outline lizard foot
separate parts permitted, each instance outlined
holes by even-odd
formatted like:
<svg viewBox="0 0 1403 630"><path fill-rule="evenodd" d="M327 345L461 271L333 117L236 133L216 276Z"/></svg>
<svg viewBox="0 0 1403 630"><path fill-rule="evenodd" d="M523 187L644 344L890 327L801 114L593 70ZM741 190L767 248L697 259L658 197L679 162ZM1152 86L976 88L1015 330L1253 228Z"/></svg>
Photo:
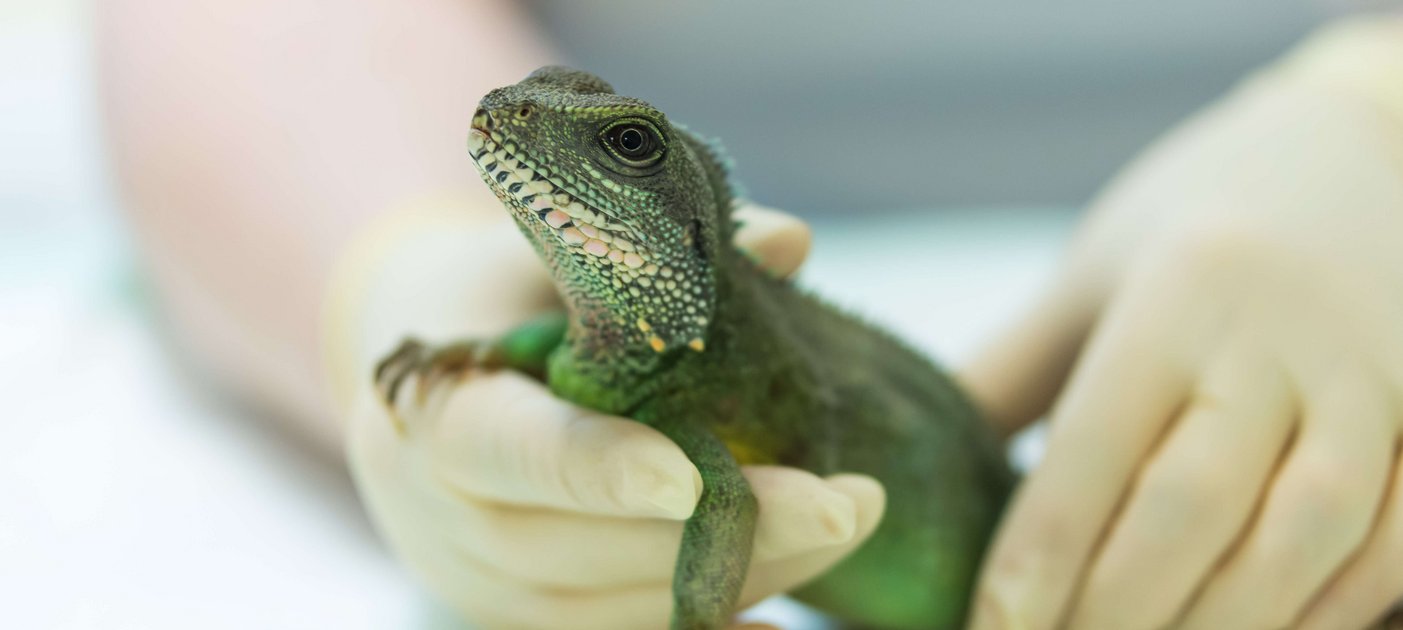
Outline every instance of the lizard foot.
<svg viewBox="0 0 1403 630"><path fill-rule="evenodd" d="M502 360L493 344L470 340L433 348L413 338L408 338L398 348L378 363L374 371L374 381L377 394L399 432L403 435L407 428L401 411L407 408L415 410L422 409L435 389L444 384L456 383L474 368L495 369L502 367ZM416 382L412 398L403 401L404 390L411 377L415 377Z"/></svg>

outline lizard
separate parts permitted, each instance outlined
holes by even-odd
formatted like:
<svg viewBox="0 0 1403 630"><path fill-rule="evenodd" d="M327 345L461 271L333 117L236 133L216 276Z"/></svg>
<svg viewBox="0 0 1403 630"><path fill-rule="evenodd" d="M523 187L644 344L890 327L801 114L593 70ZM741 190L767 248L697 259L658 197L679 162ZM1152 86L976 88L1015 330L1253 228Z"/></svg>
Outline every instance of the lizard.
<svg viewBox="0 0 1403 630"><path fill-rule="evenodd" d="M471 370L516 369L544 381L556 396L599 411L624 416L652 426L674 441L702 474L703 490L684 530L673 579L672 629L723 629L734 614L750 556L758 506L739 468L748 464L787 464L823 475L850 471L876 477L888 494L887 508L873 535L854 553L791 595L859 628L952 628L965 622L979 562L1015 480L999 442L949 375L897 338L764 271L732 244L737 197L720 146L686 129L643 100L616 94L608 82L583 71L548 65L516 84L486 93L472 117L468 146L474 165L550 270L564 308L492 340L468 340L434 348L410 338L376 367L376 387L391 410L410 376L417 376L417 396Z"/></svg>

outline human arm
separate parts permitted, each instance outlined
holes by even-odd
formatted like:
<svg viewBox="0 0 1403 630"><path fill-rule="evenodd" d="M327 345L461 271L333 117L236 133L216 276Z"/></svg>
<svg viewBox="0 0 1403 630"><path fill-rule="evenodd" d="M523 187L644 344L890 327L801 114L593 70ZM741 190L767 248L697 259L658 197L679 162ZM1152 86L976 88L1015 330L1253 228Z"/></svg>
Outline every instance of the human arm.
<svg viewBox="0 0 1403 630"><path fill-rule="evenodd" d="M412 4L384 1L331 4L308 0L196 3L165 0L118 0L95 3L97 49L109 149L137 248L175 347L209 380L332 454L339 452L343 426L323 380L319 329L326 284L342 248L368 221L398 207L446 196L467 200L462 211L496 217L498 204L482 189L463 153L465 117L483 91L527 73L553 55L515 3L429 0Z"/></svg>

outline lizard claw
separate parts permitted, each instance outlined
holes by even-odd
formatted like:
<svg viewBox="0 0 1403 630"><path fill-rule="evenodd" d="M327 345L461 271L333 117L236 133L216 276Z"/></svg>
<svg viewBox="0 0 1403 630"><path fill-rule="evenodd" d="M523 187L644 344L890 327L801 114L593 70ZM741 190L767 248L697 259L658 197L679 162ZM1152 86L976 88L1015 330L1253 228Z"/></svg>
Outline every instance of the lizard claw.
<svg viewBox="0 0 1403 630"><path fill-rule="evenodd" d="M427 349L423 343L413 338L404 340L397 349L378 363L374 371L374 381L377 394L400 435L405 433L405 424L398 412L396 404L400 388L411 374L417 370Z"/></svg>
<svg viewBox="0 0 1403 630"><path fill-rule="evenodd" d="M407 426L400 412L402 404L401 391L411 375L417 378L412 404L416 408L422 407L432 392L442 384L457 381L474 368L494 369L501 366L501 359L491 346L474 340L462 341L434 349L415 339L409 337L397 349L377 364L374 373L375 386L378 396L400 435L406 434Z"/></svg>

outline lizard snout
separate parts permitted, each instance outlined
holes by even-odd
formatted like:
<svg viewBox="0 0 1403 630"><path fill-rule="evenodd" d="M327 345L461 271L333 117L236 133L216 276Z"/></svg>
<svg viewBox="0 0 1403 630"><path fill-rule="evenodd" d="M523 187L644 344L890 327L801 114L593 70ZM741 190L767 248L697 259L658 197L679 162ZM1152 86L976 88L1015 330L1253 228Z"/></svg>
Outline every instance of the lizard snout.
<svg viewBox="0 0 1403 630"><path fill-rule="evenodd" d="M492 117L486 108L478 107L474 114L471 123L472 129L489 130L492 128Z"/></svg>

